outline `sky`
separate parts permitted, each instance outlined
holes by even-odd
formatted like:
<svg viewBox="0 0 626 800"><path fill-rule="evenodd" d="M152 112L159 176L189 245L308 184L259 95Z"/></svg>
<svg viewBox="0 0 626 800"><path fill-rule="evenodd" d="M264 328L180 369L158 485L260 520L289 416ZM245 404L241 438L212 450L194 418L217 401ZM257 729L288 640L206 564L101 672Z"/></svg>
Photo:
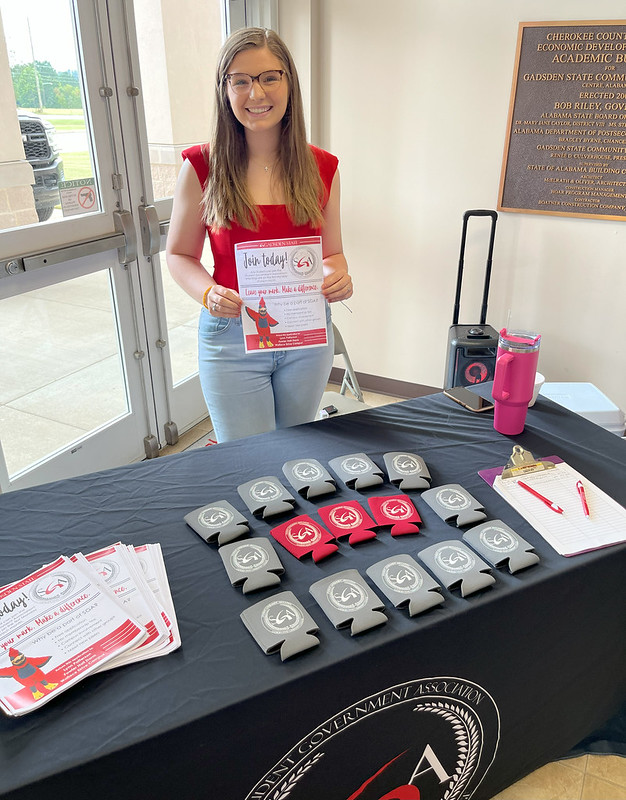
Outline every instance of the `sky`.
<svg viewBox="0 0 626 800"><path fill-rule="evenodd" d="M77 70L77 63L72 18L70 10L70 0L0 0L0 8L10 64L31 63L33 50L36 61L48 61L58 71ZM32 44L32 51L28 31L29 21Z"/></svg>

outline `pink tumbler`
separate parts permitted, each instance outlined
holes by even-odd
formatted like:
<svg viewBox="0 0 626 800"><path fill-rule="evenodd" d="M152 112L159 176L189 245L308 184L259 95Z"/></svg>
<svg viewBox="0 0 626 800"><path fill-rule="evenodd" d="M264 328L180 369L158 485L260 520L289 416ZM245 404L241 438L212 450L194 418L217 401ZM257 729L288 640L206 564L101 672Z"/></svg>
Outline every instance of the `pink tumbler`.
<svg viewBox="0 0 626 800"><path fill-rule="evenodd" d="M498 432L508 435L516 435L523 431L529 402L532 398L538 359L541 335L520 331L507 332L506 327L500 331L492 394L495 403L494 416L494 427Z"/></svg>

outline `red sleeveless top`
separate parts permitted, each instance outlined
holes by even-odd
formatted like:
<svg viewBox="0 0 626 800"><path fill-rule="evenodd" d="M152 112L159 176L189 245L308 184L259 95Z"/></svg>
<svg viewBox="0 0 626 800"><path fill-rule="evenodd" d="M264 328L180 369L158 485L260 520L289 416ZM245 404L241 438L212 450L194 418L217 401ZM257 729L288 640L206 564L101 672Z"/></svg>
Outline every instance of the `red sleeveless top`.
<svg viewBox="0 0 626 800"><path fill-rule="evenodd" d="M285 205L259 205L260 221L258 230L250 230L233 221L230 229L222 228L216 234L207 229L214 261L214 269L213 276L216 283L238 291L235 256L235 244L242 242L320 235L321 229L309 225L295 225L290 219ZM325 191L325 197L322 206L327 202L331 186L338 164L338 159L333 155L313 145L309 145L316 159ZM207 145L196 145L182 151L182 157L189 160L193 166L203 189L208 176L208 165L204 153Z"/></svg>

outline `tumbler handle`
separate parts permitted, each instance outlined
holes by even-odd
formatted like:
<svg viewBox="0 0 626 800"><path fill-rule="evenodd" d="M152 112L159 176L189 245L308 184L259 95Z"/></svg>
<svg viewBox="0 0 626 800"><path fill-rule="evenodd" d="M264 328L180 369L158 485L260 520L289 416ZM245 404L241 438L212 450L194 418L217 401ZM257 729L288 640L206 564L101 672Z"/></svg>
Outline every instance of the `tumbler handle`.
<svg viewBox="0 0 626 800"><path fill-rule="evenodd" d="M499 400L507 400L510 396L510 391L508 391L503 387L506 380L508 369L508 365L512 362L514 357L513 354L506 352L499 357L496 362L496 368L500 366L500 370L496 369L496 373L498 376L498 381L500 388L500 396Z"/></svg>

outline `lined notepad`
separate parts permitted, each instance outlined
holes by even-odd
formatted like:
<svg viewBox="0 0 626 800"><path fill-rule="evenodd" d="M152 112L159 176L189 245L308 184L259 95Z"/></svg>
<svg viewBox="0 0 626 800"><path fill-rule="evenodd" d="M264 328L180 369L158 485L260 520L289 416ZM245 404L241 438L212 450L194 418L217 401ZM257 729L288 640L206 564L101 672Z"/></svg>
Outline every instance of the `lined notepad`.
<svg viewBox="0 0 626 800"><path fill-rule="evenodd" d="M563 514L557 513L531 494L518 485L517 478L503 478L498 474L493 483L493 488L534 527L549 544L562 556L571 556L626 541L626 509L566 463L560 461L553 469L522 475L524 482L564 510ZM589 517L585 516L582 503L575 484L579 479L583 483L590 513Z"/></svg>

